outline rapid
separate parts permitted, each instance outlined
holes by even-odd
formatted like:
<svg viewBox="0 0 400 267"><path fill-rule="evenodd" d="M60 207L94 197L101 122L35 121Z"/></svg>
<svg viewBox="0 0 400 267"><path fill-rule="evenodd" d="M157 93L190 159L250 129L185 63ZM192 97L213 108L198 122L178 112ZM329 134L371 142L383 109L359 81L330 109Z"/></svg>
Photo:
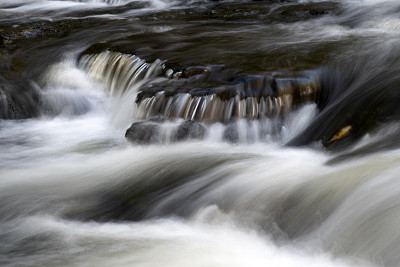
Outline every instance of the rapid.
<svg viewBox="0 0 400 267"><path fill-rule="evenodd" d="M400 40L400 2L396 0L267 1L163 0L2 0L0 4L0 266L336 266L400 266Z"/></svg>

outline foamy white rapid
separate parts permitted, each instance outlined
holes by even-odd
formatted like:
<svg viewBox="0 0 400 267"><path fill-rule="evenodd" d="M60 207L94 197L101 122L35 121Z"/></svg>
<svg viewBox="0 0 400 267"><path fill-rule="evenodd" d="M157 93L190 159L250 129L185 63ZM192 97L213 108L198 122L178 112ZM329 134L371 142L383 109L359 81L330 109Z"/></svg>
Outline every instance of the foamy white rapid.
<svg viewBox="0 0 400 267"><path fill-rule="evenodd" d="M308 255L295 248L288 246L278 248L267 238L248 230L237 228L228 223L211 224L199 222L189 223L174 219L155 220L144 223L127 223L123 224L109 223L102 224L69 222L49 217L36 217L29 218L23 222L18 222L14 230L21 236L29 236L32 232L49 234L54 247L61 246L63 250L62 254L44 256L44 261L36 263L42 266L49 266L58 265L61 261L63 266L108 266L112 265L125 266L158 266L162 264L166 266L256 266L324 266L351 266L344 262L316 252Z"/></svg>
<svg viewBox="0 0 400 267"><path fill-rule="evenodd" d="M22 254L19 259L13 256L1 259L5 265L16 261L22 265L29 265L31 261L40 266L110 266L160 266L205 266L341 266L368 265L350 257L335 257L319 248L320 241L327 246L341 241L329 234L340 219L329 220L312 232L294 242L288 240L285 232L296 225L317 224L335 207L346 209L344 199L358 193L362 185L386 169L396 168L395 160L382 166L379 162L390 156L400 159L397 153L379 155L372 163L370 158L359 160L355 163L329 167L323 165L330 157L324 153L308 149L283 149L274 139L254 140L251 146L245 138L236 145L225 143L218 134L218 124L210 126L210 135L204 141L144 146L131 146L123 140L123 129L115 128L111 110L116 102L100 89L92 86L90 79L66 61L50 68L45 76L48 81L47 93L61 90L72 93L90 103L88 112L77 117L68 112L59 115L21 122L4 122L1 133L2 145L1 164L0 188L3 212L12 208L1 223L3 240L9 240L0 247L4 251L20 249ZM110 190L120 184L152 183L159 178L168 184L168 178L176 169L193 176L192 180L182 183L160 200L149 203L148 217L156 216L179 202L177 211L188 209L187 219L171 217L139 222L81 222L62 218L65 212L90 206L92 195ZM282 141L302 129L316 112L312 104L290 115L281 132ZM81 100L71 100L64 109L80 107ZM292 220L286 221L281 209L285 210ZM67 79L72 74L80 79ZM261 123L255 127L269 127ZM290 204L294 196L297 203ZM40 236L42 240L30 242ZM245 124L242 129L250 130ZM281 230L282 225L290 228Z"/></svg>

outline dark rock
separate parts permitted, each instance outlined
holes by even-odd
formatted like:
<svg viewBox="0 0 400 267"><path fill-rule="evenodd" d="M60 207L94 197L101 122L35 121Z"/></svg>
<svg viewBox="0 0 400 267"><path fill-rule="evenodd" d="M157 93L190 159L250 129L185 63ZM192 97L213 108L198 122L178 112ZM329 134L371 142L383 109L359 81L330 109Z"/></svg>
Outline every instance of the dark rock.
<svg viewBox="0 0 400 267"><path fill-rule="evenodd" d="M52 25L46 25L42 23L34 23L36 24L20 25L16 27L10 26L5 27L0 29L0 46L8 50L13 50L17 48L24 43L29 44L30 40L35 39L39 39L51 37L59 37L65 34L63 27L66 27L60 23Z"/></svg>
<svg viewBox="0 0 400 267"><path fill-rule="evenodd" d="M158 122L152 121L142 121L140 122L134 122L131 126L126 132L125 137L130 141L135 143L144 144L154 143L158 141L159 140L160 132L160 125Z"/></svg>
<svg viewBox="0 0 400 267"><path fill-rule="evenodd" d="M155 117L145 121L134 122L131 126L126 132L125 137L130 141L134 143L143 144L149 144L158 142L162 140L163 138L162 124L166 119L162 117ZM173 132L173 134L171 137L171 141L182 141L190 139L200 139L204 137L206 130L204 126L199 123L190 120L181 123Z"/></svg>
<svg viewBox="0 0 400 267"><path fill-rule="evenodd" d="M228 100L238 95L242 99L248 97L265 97L269 96L277 97L286 94L292 95L296 104L301 105L307 102L313 102L317 96L319 86L318 71L307 71L288 73L281 72L271 73L266 73L262 75L242 75L211 66L202 69L197 66L195 70L203 71L210 68L211 72L204 72L208 75L197 75L190 77L184 76L182 71L180 78L188 78L186 79L175 79L159 81L152 81L144 84L135 101L139 103L144 99L152 97L158 93L164 91L166 97L175 95L181 93L188 93L193 96L201 96L215 94L223 100Z"/></svg>
<svg viewBox="0 0 400 267"><path fill-rule="evenodd" d="M293 146L307 145L315 141L322 141L322 144L330 150L341 150L349 147L366 134L392 121L397 121L400 116L400 111L399 107L400 95L398 89L400 85L400 79L398 75L394 75L397 70L398 58L394 57L389 59L383 64L377 66L373 60L364 59L360 59L362 63L351 65L330 67L322 70L320 75L321 83L321 87L319 95L316 102L320 111L316 117L306 128L286 144ZM342 130L351 126L351 130L347 135L342 138L336 138ZM374 70L369 73L364 70ZM397 142L391 140L393 144Z"/></svg>
<svg viewBox="0 0 400 267"><path fill-rule="evenodd" d="M274 11L271 17L278 21L291 22L301 21L321 16L330 14L338 10L339 5L337 3L326 1L328 2L316 3L295 4L291 5L283 6L275 10Z"/></svg>
<svg viewBox="0 0 400 267"><path fill-rule="evenodd" d="M186 120L190 119L200 122L211 123L216 121L227 123L238 118L256 119L266 117L281 117L293 110L307 103L315 102L318 96L319 86L318 72L314 71L291 73L269 73L262 75L240 75L233 77L222 71L205 75L199 75L184 79L172 79L151 81L141 87L136 99L141 114L138 118L143 119L162 114L170 119L179 118ZM150 105L142 104L151 101Z"/></svg>
<svg viewBox="0 0 400 267"><path fill-rule="evenodd" d="M234 143L238 142L239 140L239 134L237 126L235 123L231 123L231 124L227 126L223 134L223 139L229 142Z"/></svg>
<svg viewBox="0 0 400 267"><path fill-rule="evenodd" d="M0 119L24 119L34 117L38 115L39 113L38 103L40 98L40 94L33 84L20 74L9 71L1 73L0 70Z"/></svg>
<svg viewBox="0 0 400 267"><path fill-rule="evenodd" d="M197 67L189 67L183 70L184 71L177 72L174 74L174 78L188 78L194 76L203 74L207 74L211 72L212 71L212 67L203 67L199 66Z"/></svg>
<svg viewBox="0 0 400 267"><path fill-rule="evenodd" d="M186 121L179 125L179 126L174 137L175 137L175 140L179 141L189 139L202 139L204 136L206 131L205 127L198 123L191 120L187 121Z"/></svg>

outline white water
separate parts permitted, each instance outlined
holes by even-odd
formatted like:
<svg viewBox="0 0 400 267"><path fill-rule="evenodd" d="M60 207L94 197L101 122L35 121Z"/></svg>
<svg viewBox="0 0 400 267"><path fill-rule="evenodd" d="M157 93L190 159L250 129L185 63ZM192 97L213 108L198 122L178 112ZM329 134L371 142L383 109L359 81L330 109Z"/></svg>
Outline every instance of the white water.
<svg viewBox="0 0 400 267"><path fill-rule="evenodd" d="M331 156L313 149L292 149L280 147L279 143L299 131L315 115L315 106L308 106L289 116L280 141L256 140L251 145L244 140L237 145L225 144L218 135L218 124L211 127L207 140L161 145L139 146L127 144L123 137L125 129L113 128L112 99L91 84L90 79L66 61L52 68L46 76L49 85L48 92L60 90L70 91L92 104L89 113L76 117L68 114L18 122L2 122L1 139L2 151L8 151L0 154L1 169L0 190L3 200L2 212L7 214L2 222L2 250L13 251L20 247L24 251L21 256L8 252L11 258L2 258L4 264L18 263L22 265L53 266L175 266L359 266L361 260L346 256L334 257L328 252L321 250L320 246L345 248L349 246L337 238L338 228L345 235L370 219L361 217L365 201L348 204L352 198L364 198L368 192L362 189L376 177L383 176L389 179L395 175L400 156L397 152L382 154L373 159L367 158L334 167L323 165ZM192 180L178 186L160 201L149 206L149 215L156 215L172 203L182 202L181 207L190 211L186 219L171 217L134 223L130 222L101 223L72 221L59 218L80 196L107 189L124 182L142 183L144 178L156 179L175 170L196 174ZM373 257L377 247L398 246L397 240L387 239L383 237L379 239L368 238L368 246L359 246L366 241L354 239L350 248L358 248L355 255ZM278 221L283 219L290 229L296 225L319 224L326 215L329 219L306 236L290 241L279 228ZM210 183L216 183L187 204L183 200ZM365 230L380 232L393 231L374 223ZM201 170L197 167L223 159L227 161L209 169ZM286 221L279 212L285 208L290 220ZM348 212L347 205L361 213ZM68 79L72 73L80 79ZM384 222L390 219L376 214ZM298 195L294 204L290 198ZM382 207L370 207L370 212ZM336 213L328 215L337 206ZM248 131L246 123L242 129ZM77 205L86 206L85 201ZM30 242L41 236L41 240Z"/></svg>
<svg viewBox="0 0 400 267"><path fill-rule="evenodd" d="M74 19L69 15L73 12L77 12L116 7L125 5L131 3L149 3L149 6L145 8L133 9L123 14L116 16L111 14L95 15L92 17L101 17L119 19L123 17L135 16L136 14L145 13L157 10L167 10L174 3L173 1L157 0L144 1L132 0L89 0L85 1L75 0L2 0L0 3L0 13L5 14L4 18L0 17L0 21L11 16L17 16L21 22L30 22L40 20L58 21L62 17L68 17Z"/></svg>
<svg viewBox="0 0 400 267"><path fill-rule="evenodd" d="M17 225L14 230L20 235L29 235L33 232L51 234L55 245L62 245L63 251L61 255L45 255L45 262L34 262L41 266L52 266L61 264L65 266L157 266L161 265L166 266L280 266L351 266L341 261L332 259L327 255L318 253L307 255L295 248L289 246L278 248L267 238L248 230L237 228L227 223L213 224L198 222L190 223L172 219L157 220L144 223L129 223L123 224L107 223L103 224L67 222L50 217L32 217Z"/></svg>

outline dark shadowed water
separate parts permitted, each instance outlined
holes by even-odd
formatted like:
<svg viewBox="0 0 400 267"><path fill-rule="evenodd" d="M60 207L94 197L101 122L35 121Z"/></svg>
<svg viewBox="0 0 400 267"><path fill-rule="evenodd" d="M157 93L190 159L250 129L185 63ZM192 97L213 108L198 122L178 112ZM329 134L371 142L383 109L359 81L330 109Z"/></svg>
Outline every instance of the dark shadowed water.
<svg viewBox="0 0 400 267"><path fill-rule="evenodd" d="M345 0L341 1L271 0L260 1L84 0L1 0L0 5L0 266L9 266L370 266L400 266L400 123L400 2L396 0Z"/></svg>

